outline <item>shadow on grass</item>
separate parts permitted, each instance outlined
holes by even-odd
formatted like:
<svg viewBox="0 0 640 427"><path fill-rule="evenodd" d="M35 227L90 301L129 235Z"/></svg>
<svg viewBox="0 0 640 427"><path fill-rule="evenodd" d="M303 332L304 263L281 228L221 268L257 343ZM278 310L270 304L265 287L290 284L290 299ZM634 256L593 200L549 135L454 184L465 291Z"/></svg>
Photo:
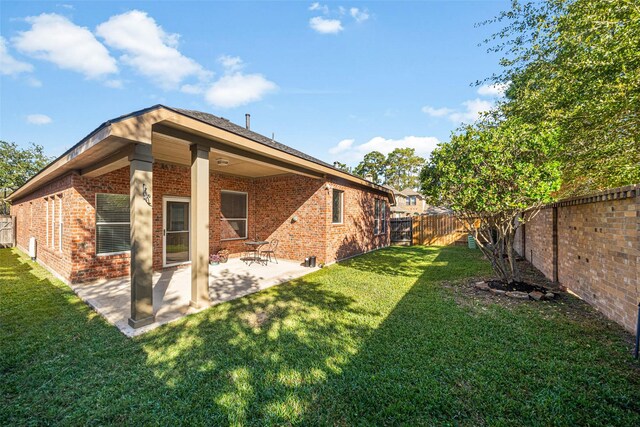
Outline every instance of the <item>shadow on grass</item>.
<svg viewBox="0 0 640 427"><path fill-rule="evenodd" d="M627 356L616 347L619 330L587 331L580 324L564 325L561 316L552 323L530 308L520 313L490 306L485 316L471 316L438 284L441 279L456 280L487 272L487 265L477 253L458 248L390 248L324 269L296 281L217 306L130 341L88 309L66 287L45 277L29 262L11 252L0 251L0 272L15 271L16 278L0 280L2 336L2 378L1 424L46 423L91 423L249 425L289 424L342 425L367 424L599 424L638 424L639 372L624 362Z"/></svg>

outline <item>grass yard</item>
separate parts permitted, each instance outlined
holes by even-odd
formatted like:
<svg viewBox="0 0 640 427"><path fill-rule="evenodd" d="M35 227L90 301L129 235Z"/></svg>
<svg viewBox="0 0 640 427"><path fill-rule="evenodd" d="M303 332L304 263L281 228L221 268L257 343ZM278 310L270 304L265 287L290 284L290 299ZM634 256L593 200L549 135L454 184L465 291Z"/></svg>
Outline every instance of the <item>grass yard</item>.
<svg viewBox="0 0 640 427"><path fill-rule="evenodd" d="M389 248L326 268L293 282L206 310L129 340L80 301L70 289L15 250L0 250L0 425L51 424L161 424L258 425L281 424L330 425L640 425L640 365L631 358L632 336L576 299L565 295L559 301L505 305L493 298L462 300L465 294L455 291L468 286L471 277L490 276L490 267L476 252L463 248Z"/></svg>

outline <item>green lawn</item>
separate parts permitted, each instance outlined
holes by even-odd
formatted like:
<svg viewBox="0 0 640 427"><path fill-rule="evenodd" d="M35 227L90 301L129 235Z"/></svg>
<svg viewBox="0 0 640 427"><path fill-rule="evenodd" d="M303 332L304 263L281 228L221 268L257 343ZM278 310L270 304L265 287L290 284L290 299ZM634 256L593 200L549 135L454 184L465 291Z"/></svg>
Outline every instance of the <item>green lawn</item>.
<svg viewBox="0 0 640 427"><path fill-rule="evenodd" d="M390 248L326 268L293 282L206 310L130 340L95 314L64 285L16 251L0 249L0 425L49 424L153 424L266 425L270 424L341 425L524 425L640 425L640 365L630 357L632 337L579 301L565 295L560 301L506 306L490 299L464 301L466 294L457 292L469 278L490 275L489 266L476 252L463 248Z"/></svg>

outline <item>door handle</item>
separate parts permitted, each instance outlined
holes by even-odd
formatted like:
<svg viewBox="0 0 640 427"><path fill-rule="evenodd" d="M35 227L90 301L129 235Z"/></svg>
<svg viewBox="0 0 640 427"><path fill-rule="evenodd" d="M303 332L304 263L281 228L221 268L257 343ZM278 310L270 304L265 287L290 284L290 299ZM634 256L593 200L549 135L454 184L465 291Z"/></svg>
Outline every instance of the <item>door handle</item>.
<svg viewBox="0 0 640 427"><path fill-rule="evenodd" d="M163 236L166 236L166 229L163 229Z"/></svg>

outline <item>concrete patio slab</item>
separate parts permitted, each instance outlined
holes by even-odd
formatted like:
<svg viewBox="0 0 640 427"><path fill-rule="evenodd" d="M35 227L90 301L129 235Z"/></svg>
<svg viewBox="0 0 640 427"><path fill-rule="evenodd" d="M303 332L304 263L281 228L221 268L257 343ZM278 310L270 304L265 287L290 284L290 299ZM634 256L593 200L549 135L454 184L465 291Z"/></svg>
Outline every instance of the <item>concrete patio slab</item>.
<svg viewBox="0 0 640 427"><path fill-rule="evenodd" d="M155 316L155 323L136 329L129 326L128 321L130 314L130 278L124 278L81 284L72 284L71 286L75 293L96 311L127 336L136 336L156 328L161 325L178 319L186 315L198 312L209 307L197 309L189 306L191 287L191 268L187 267L166 269L153 275L153 304ZM249 265L237 258L232 258L226 263L209 267L209 282L210 306L241 297L303 276L319 268L306 268L295 262L280 260L277 264L271 262L266 265L254 263Z"/></svg>

